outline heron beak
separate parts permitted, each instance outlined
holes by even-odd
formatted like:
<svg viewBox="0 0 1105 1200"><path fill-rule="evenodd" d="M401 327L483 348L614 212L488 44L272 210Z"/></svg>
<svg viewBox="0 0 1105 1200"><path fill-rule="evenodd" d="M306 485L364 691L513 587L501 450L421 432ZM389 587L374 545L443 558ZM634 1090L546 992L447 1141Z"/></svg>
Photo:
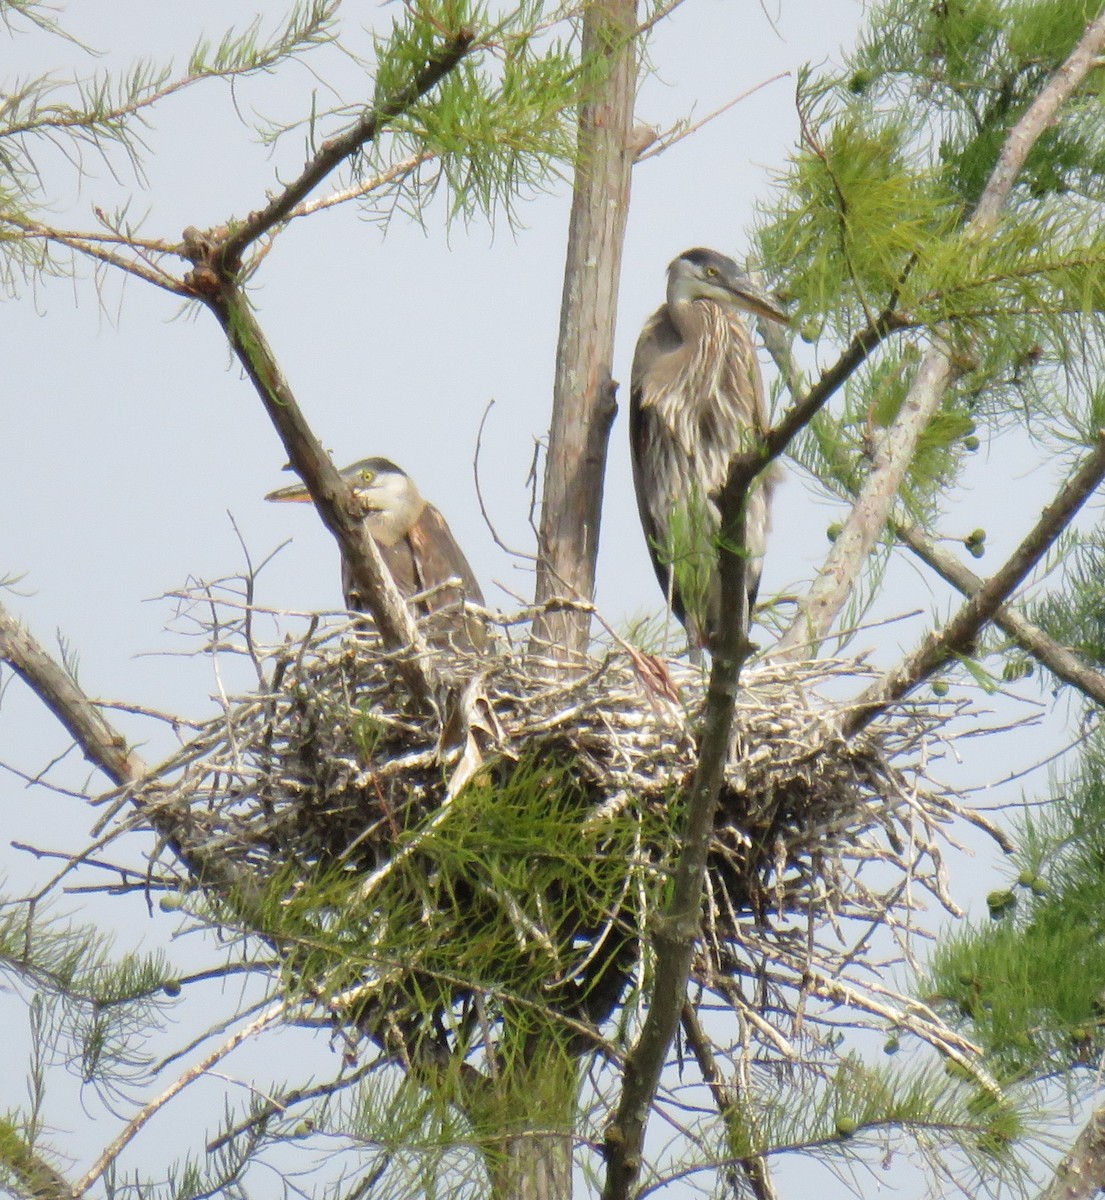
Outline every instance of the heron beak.
<svg viewBox="0 0 1105 1200"><path fill-rule="evenodd" d="M301 483L281 488L269 493L263 498L267 501L278 502L310 503L312 499L306 487Z"/></svg>
<svg viewBox="0 0 1105 1200"><path fill-rule="evenodd" d="M741 307L758 317L785 325L789 325L789 316L775 297L746 278L741 279L729 285L729 290L735 302Z"/></svg>

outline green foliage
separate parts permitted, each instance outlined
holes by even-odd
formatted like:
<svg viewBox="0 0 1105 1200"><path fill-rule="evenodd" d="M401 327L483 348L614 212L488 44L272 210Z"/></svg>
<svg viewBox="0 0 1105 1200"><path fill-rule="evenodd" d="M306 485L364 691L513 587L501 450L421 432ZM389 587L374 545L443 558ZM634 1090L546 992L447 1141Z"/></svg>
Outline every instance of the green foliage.
<svg viewBox="0 0 1105 1200"><path fill-rule="evenodd" d="M385 1189L417 1175L428 1190L497 1169L508 1130L572 1126L579 1071L578 1041L590 1019L601 1019L625 985L643 949L639 932L665 884L667 857L676 853L673 813L627 810L592 823L595 799L568 766L544 759L490 763L459 795L418 823L395 829L395 844L386 864L371 874L332 866L312 873L296 865L269 881L255 927L280 950L283 990L313 1012L321 997L346 1028L376 1038L399 1039L407 1071L333 1085L319 1104L272 1111L259 1099L250 1113L228 1116L228 1155L241 1162L270 1145L353 1136L377 1153ZM473 1086L471 1063L486 1067L484 1083ZM211 918L237 919L233 900ZM423 1061L419 1049L429 1043L435 1052Z"/></svg>
<svg viewBox="0 0 1105 1200"><path fill-rule="evenodd" d="M1038 92L1047 76L1065 59L1098 9L1093 0L1013 0L949 0L945 3L926 5L909 0L895 0L880 7L856 52L844 90L860 76L864 103L889 109L909 124L920 144L934 153L943 175L965 206L973 206L980 196L1008 129ZM1096 87L1092 81L1082 102L1073 105L1032 151L1018 187L1039 196L1088 187L1100 197L1102 157L1100 118L1092 106Z"/></svg>
<svg viewBox="0 0 1105 1200"><path fill-rule="evenodd" d="M126 954L113 959L111 943L91 927L75 926L65 917L53 916L40 908L31 914L25 906L7 900L0 904L0 970L41 996L55 997L78 1011L86 1007L106 1016L134 1006L149 1013L170 974L163 956Z"/></svg>
<svg viewBox="0 0 1105 1200"><path fill-rule="evenodd" d="M6 1176L18 1182L17 1194L62 1195L47 1149L40 1145L43 1107L50 1071L61 1066L116 1101L136 1082L145 1082L151 1071L149 1037L160 1028L167 999L163 989L169 975L161 955L112 954L111 940L97 930L75 926L68 919L13 901L0 902L0 973L16 990L27 996L32 1052L27 1088L30 1101L27 1111L0 1118L0 1181Z"/></svg>
<svg viewBox="0 0 1105 1200"><path fill-rule="evenodd" d="M1105 222L1098 206L1105 198L1105 123L1092 84L1036 146L996 229L979 238L965 228L1011 126L1082 32L1091 4L963 0L933 5L894 0L880 7L856 53L839 74L800 79L803 145L780 184L780 203L764 214L759 233L761 261L785 265L782 282L803 337L847 339L884 311L893 311L922 337L935 333L951 345L961 374L957 386L911 467L909 508L931 516L928 500L957 477L962 453L979 447L974 423L997 429L1017 420L1036 432L1045 417L1061 415L1076 430L1085 431L1101 390L1105 275ZM843 422L877 427L892 419L912 381L917 342L879 348L850 384ZM833 435L817 430L800 451L801 460L821 477L841 470L840 453L826 454L828 438L843 435L846 459L863 446L839 425Z"/></svg>
<svg viewBox="0 0 1105 1200"><path fill-rule="evenodd" d="M253 22L243 34L228 32L215 47L202 39L193 51L184 74L175 75L170 67L139 61L118 79L104 72L70 83L48 76L7 85L0 106L0 167L28 201L42 185L35 164L35 153L50 142L72 151L82 146L106 156L112 146L121 146L138 166L142 147L141 132L151 106L167 96L209 79L230 79L270 70L288 58L331 40L338 0L306 0L294 6L286 23L267 39L260 38L260 21Z"/></svg>
<svg viewBox="0 0 1105 1200"><path fill-rule="evenodd" d="M1095 734L1069 778L1054 785L1059 793L1047 808L1023 818L1014 880L989 903L993 922L941 939L924 986L945 1005L954 1008L968 1027L969 1035L983 1044L1004 1079L1035 1078L1081 1066L1095 1070L1105 1039L1105 960L1100 951L1105 938L1105 741Z"/></svg>
<svg viewBox="0 0 1105 1200"><path fill-rule="evenodd" d="M57 1173L35 1144L35 1132L14 1114L0 1115L0 1186L10 1185L12 1195L39 1197L61 1196L65 1194L64 1179Z"/></svg>
<svg viewBox="0 0 1105 1200"><path fill-rule="evenodd" d="M812 1075L784 1082L762 1079L746 1098L746 1110L729 1122L725 1155L737 1157L802 1150L822 1158L854 1159L868 1143L879 1144L889 1128L931 1150L939 1145L942 1158L957 1156L990 1186L999 1178L1013 1178L1019 1170L1012 1149L1029 1129L1024 1116L1008 1099L986 1092L968 1072L934 1070L931 1063L871 1066L852 1053Z"/></svg>
<svg viewBox="0 0 1105 1200"><path fill-rule="evenodd" d="M550 21L541 0L522 0L504 11L481 0L429 0L403 9L388 35L376 38L364 93L322 112L308 99L309 117L302 122L260 125L258 133L266 142L304 128L313 147L346 130L372 107L380 119L376 135L352 163L353 184L365 187L364 211L385 218L399 209L421 221L439 186L446 185L450 217L503 212L512 221L516 201L551 183L574 154L574 114L577 103L601 73L603 58L581 64L564 18ZM71 83L50 76L6 83L0 109L0 277L9 290L41 273L72 271L72 249L98 248L102 233L110 246L135 240L138 231L124 217L97 214L103 229L78 235L52 228L40 160L54 146L78 162L81 150L92 150L118 174L120 153L140 181L146 147L142 138L156 104L196 84L275 72L305 52L337 42L338 0L300 0L277 31L263 37L259 20L216 41L198 41L182 74L168 65L140 62L118 77L102 72ZM413 99L413 86L458 37L467 43L466 54L420 99ZM157 253L176 242L155 243ZM431 165L413 170L410 160ZM241 110L229 92L226 102Z"/></svg>
<svg viewBox="0 0 1105 1200"><path fill-rule="evenodd" d="M898 352L891 348L859 369L845 388L841 418L822 411L797 438L791 454L809 472L827 495L849 501L858 493L879 437L894 420L909 389L919 354L908 344ZM932 520L956 479L976 427L972 393L964 386L950 389L940 409L920 437L916 453L910 461L898 496L906 513L925 524Z"/></svg>
<svg viewBox="0 0 1105 1200"><path fill-rule="evenodd" d="M262 944L275 950L292 1011L316 1016L322 1003L353 1043L335 1081L316 1096L261 1087L212 1155L167 1172L166 1197L233 1190L259 1146L293 1142L326 1153L340 1135L361 1148L399 1194L442 1191L445 1170L479 1181L516 1125L571 1125L581 1075L579 1045L613 1011L627 1037L651 970L646 932L668 889L678 803L653 812L631 802L599 823L581 764L526 758L488 762L463 791L429 816L415 804L387 814L394 840L377 868L293 863L246 895L187 901L196 917L232 937L249 962ZM832 496L851 499L903 405L925 344L936 337L953 350L958 377L911 460L899 500L914 518L932 520L971 452L1014 421L1058 439L1087 441L1105 422L1101 315L1105 308L1105 126L1097 83L1039 140L1000 224L981 238L966 226L1010 128L1098 7L1072 0L890 0L875 13L870 33L842 72L800 80L803 139L760 234L762 261L778 264L801 338L842 343L891 312L895 327L799 440L795 454ZM375 41L359 93L267 135L301 130L312 148L377 111L383 127L349 168L357 185L414 156L423 162L364 199L366 213L406 211L420 221L443 185L447 218L514 213L515 202L553 181L574 155L574 107L603 72L602 55L583 63L562 9L531 0L501 7L476 0L426 0L398 7L391 31ZM1052 816L1027 822L1015 881L989 895L990 922L959 938L942 938L926 990L987 1049L1003 1083L1094 1061L1101 1052L1105 968L1098 962L1105 909L1105 752L1095 745ZM335 41L336 0L312 0L265 39L257 25L196 47L182 73L151 63L69 84L54 77L9 82L0 101L0 241L8 282L69 266L37 224L48 209L36 154L90 150L141 175L146 124L155 103L197 83L242 79ZM797 1149L842 1157L890 1128L957 1149L983 1176L1002 1176L1025 1119L961 1063L870 1066L794 1037L811 1069L782 1075L748 1059L753 1085L693 1149L714 1145L718 1160ZM63 1059L100 1087L119 1088L145 1072L144 1040L181 984L158 959L111 956L91 934L15 908L0 911L0 969L29 992L42 1060L31 1075L37 1097L46 1060ZM1085 537L1064 571L1065 594L1040 606L1038 620L1094 661L1105 661L1101 595L1105 542ZM704 612L717 542L706 536L705 498L692 496L677 515L668 547L688 610ZM0 1167L33 1182L35 1119L0 1120ZM468 52L423 98L404 101L449 44L464 35ZM362 761L371 764L384 729L367 713L353 727ZM397 1069L366 1080L356 1058L373 1038ZM885 547L856 593L850 621L877 587ZM0 2L0 17L46 21L33 4ZM125 240L134 236L125 204L102 224ZM250 342L248 313L231 309L232 335ZM961 538L967 551L982 553L984 532ZM898 1029L885 1042L888 1056L902 1047Z"/></svg>
<svg viewBox="0 0 1105 1200"><path fill-rule="evenodd" d="M308 49L333 42L336 38L336 22L341 0L300 0L294 4L284 25L267 39L261 38L262 18L256 18L243 32L227 31L216 45L201 37L193 50L186 69L186 77L195 80L211 77L228 77L270 70Z"/></svg>
<svg viewBox="0 0 1105 1200"><path fill-rule="evenodd" d="M546 1026L562 1032L560 1011L569 1015L588 1003L589 992L605 985L605 970L618 970L633 934L635 905L644 904L660 884L659 862L671 848L671 820L634 813L594 829L585 822L593 801L570 770L553 762L524 761L490 766L427 823L401 832L391 862L371 877L330 868L307 882L300 866L271 881L263 921L267 934L286 948L286 985L293 991L331 995L353 991L367 1013L382 996L402 997L411 1014L427 1020L474 992L487 992L485 1016L511 1012L511 1038L528 1038ZM468 1037L481 1031L466 1025Z"/></svg>
<svg viewBox="0 0 1105 1200"><path fill-rule="evenodd" d="M794 319L798 322L814 317L838 336L845 339L887 306L915 262L926 254L933 243L953 230L958 213L952 197L941 189L933 170L911 166L904 129L854 104L839 107L806 77L799 84L803 98L804 146L783 182L781 200L759 232L762 261L788 264L784 291L795 303Z"/></svg>
<svg viewBox="0 0 1105 1200"><path fill-rule="evenodd" d="M938 4L893 0L878 7L857 50L841 71L799 79L802 142L779 186L778 202L762 215L757 259L779 265L780 287L791 303L799 337L817 342L822 363L831 363L843 344L887 312L903 327L882 338L836 396L791 446L790 452L828 496L853 500L913 384L923 350L935 338L951 349L956 376L908 462L897 498L904 514L924 528L932 527L973 454L1006 428L1018 424L1053 450L1065 440L1091 445L1105 418L1105 172L1105 132L1096 77L1037 144L995 227L978 236L967 225L1011 127L1079 37L1098 6L1037 0L953 0ZM1074 563L1063 595L1045 603L1039 617L1049 631L1100 661L1094 565ZM856 623L876 590L884 558L874 558L853 594L845 622ZM966 543L967 554L983 557L984 540Z"/></svg>
<svg viewBox="0 0 1105 1200"><path fill-rule="evenodd" d="M5 79L0 102L0 284L15 295L20 280L31 280L39 274L69 274L73 272L72 239L52 238L51 197L44 192L43 159L55 150L77 164L89 153L99 157L118 175L120 154L140 181L143 176L144 136L156 104L190 87L217 79L233 80L272 70L288 60L332 40L339 0L303 0L293 5L286 22L267 38L260 37L260 20L255 21L242 33L228 32L215 46L202 39L195 48L183 73L175 74L171 66L141 60L119 75L100 72L73 80L49 74L27 80ZM21 4L17 8L43 29L64 36L56 22L35 5ZM99 216L106 231L123 232L107 216Z"/></svg>
<svg viewBox="0 0 1105 1200"><path fill-rule="evenodd" d="M387 104L408 82L411 74L434 53L442 38L469 29L477 34L479 52L471 54L427 97L391 121L396 143L374 147L364 164L376 172L389 157L429 153L442 169L435 178L448 184L450 215L470 218L480 212L491 215L501 208L511 219L515 202L556 178L556 166L572 157L574 140L573 109L581 97L586 74L568 44L552 32L536 33L543 5L528 0L499 17L492 17L488 5L474 0L445 0L408 13L386 40L378 38L374 85L377 106ZM419 210L433 192L436 182L422 195Z"/></svg>

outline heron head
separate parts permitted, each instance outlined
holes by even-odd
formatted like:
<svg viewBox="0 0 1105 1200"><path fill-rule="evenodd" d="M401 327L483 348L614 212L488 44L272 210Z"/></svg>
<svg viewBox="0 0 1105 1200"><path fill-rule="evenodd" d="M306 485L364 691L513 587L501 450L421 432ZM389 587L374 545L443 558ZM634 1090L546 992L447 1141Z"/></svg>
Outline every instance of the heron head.
<svg viewBox="0 0 1105 1200"><path fill-rule="evenodd" d="M413 481L401 468L386 458L373 457L360 460L340 470L339 474L350 483L356 498L367 514L381 514L394 520L405 520L408 527L417 519L424 502ZM310 502L310 496L305 486L301 483L276 490L266 495L265 500L279 502Z"/></svg>
<svg viewBox="0 0 1105 1200"><path fill-rule="evenodd" d="M757 284L728 257L714 250L700 247L685 251L669 264L667 300L670 308L698 300L710 300L749 312L756 316L786 324L790 319L776 298Z"/></svg>

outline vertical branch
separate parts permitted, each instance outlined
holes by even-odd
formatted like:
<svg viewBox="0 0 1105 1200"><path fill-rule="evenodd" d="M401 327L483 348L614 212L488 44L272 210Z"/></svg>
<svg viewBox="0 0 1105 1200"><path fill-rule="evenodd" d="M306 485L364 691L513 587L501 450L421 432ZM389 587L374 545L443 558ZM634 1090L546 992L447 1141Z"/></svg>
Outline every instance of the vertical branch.
<svg viewBox="0 0 1105 1200"><path fill-rule="evenodd" d="M702 1028L696 1009L689 1003L684 1006L681 1022L687 1043L695 1057L702 1075L714 1096L716 1104L729 1133L732 1152L748 1139L745 1124L751 1120L754 1125L754 1116L743 1101L738 1089L727 1085L715 1057L708 1037ZM735 1164L746 1179L756 1200L779 1200L765 1156L749 1154L737 1157ZM740 1195L739 1180L732 1166L727 1173L727 1184L734 1195Z"/></svg>
<svg viewBox="0 0 1105 1200"><path fill-rule="evenodd" d="M686 992L701 927L703 889L715 818L731 750L733 717L742 667L752 650L748 637L747 557L738 549L746 544L745 502L752 479L747 466L735 462L719 498L722 531L719 548L722 618L710 675L695 774L688 792L680 843L682 847L672 875L670 901L656 919L652 939L656 955L647 1014L636 1041L626 1056L618 1105L605 1133L606 1173L601 1200L628 1200L633 1195L643 1160L645 1134L662 1073L686 1005Z"/></svg>
<svg viewBox="0 0 1105 1200"><path fill-rule="evenodd" d="M587 600L593 597L608 437L616 406L611 368L621 256L628 208L633 152L630 139L637 73L636 32L637 0L591 0L584 10L582 55L585 69L604 72L580 110L575 186L570 220L553 401L541 512L536 600L540 604L560 594ZM534 650L567 659L587 650L589 615L575 610L544 614L534 624L532 643Z"/></svg>

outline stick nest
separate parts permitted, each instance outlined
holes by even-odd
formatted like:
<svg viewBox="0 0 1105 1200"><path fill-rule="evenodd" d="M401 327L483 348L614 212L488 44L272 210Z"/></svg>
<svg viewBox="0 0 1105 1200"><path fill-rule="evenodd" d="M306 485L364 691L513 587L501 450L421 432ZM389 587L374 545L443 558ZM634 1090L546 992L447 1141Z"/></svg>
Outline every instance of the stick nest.
<svg viewBox="0 0 1105 1200"><path fill-rule="evenodd" d="M573 1018L604 1017L640 966L642 917L655 909L678 849L680 798L693 776L705 686L698 670L667 664L679 698L656 682L655 660L616 647L571 679L513 653L477 657L438 653L442 682L437 713L421 711L372 633L345 623L313 630L298 644L252 652L266 682L259 691L230 701L169 768L180 772L161 804L188 805L192 842L266 881L335 870L355 884L354 902L377 914L406 912L431 940L451 943L483 922L489 939L514 942ZM943 886L937 829L958 811L949 799L924 786L921 768L948 710L901 705L849 744L836 731L847 702L830 697L856 691L870 674L859 661L821 660L809 663L749 665L744 672L709 868L704 940L696 975L704 985L741 997L750 981L779 993L823 977L828 998L839 985L831 982L873 920L904 930L924 891L954 912ZM594 903L536 868L544 841L525 846L501 819L528 804L541 819L555 808L560 826L535 826L552 852L576 851ZM520 878L500 870L492 880L449 876L437 855L443 839L452 852L479 830L493 851L499 837L524 859Z"/></svg>

